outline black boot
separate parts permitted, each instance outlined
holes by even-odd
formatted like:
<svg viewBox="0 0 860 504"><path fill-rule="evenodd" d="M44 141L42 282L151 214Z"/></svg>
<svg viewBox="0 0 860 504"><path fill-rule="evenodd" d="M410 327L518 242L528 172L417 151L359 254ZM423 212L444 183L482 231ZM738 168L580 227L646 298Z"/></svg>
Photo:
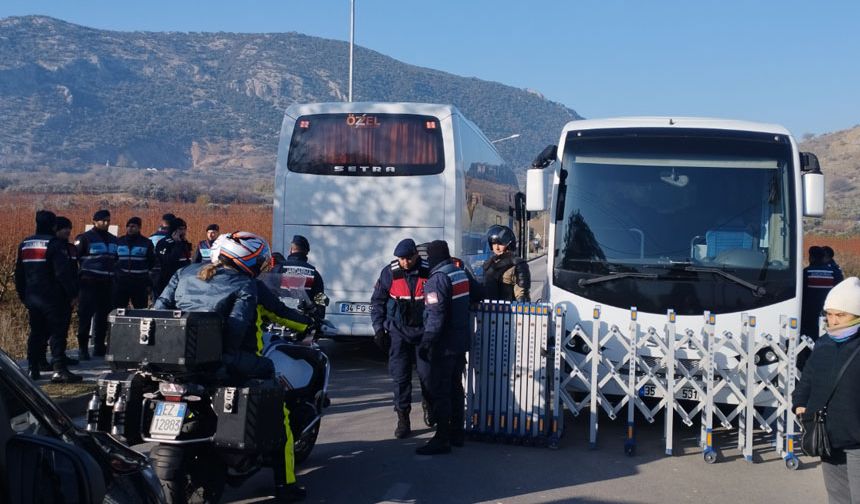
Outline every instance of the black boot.
<svg viewBox="0 0 860 504"><path fill-rule="evenodd" d="M41 379L41 376L39 364L32 361L29 365L28 375L33 381L37 381Z"/></svg>
<svg viewBox="0 0 860 504"><path fill-rule="evenodd" d="M294 483L292 484L282 484L276 485L275 492L275 498L277 502L289 503L290 502L298 502L304 500L307 494L305 487Z"/></svg>
<svg viewBox="0 0 860 504"><path fill-rule="evenodd" d="M456 447L463 447L465 442L465 430L452 430L450 434L450 442L451 446Z"/></svg>
<svg viewBox="0 0 860 504"><path fill-rule="evenodd" d="M432 412L432 406L427 399L422 400L422 405L424 422L426 426L430 428L434 427L436 423L433 417Z"/></svg>
<svg viewBox="0 0 860 504"><path fill-rule="evenodd" d="M437 429L435 434L425 445L420 447L415 450L416 454L423 455L433 455L451 453L451 448L449 426L447 422L443 421L438 421L436 429Z"/></svg>
<svg viewBox="0 0 860 504"><path fill-rule="evenodd" d="M402 439L407 437L411 435L410 410L397 410L397 414L398 420L396 429L394 434L397 439Z"/></svg>
<svg viewBox="0 0 860 504"><path fill-rule="evenodd" d="M39 371L44 372L49 372L53 370L53 368L51 364L46 360L41 360L38 365L39 369Z"/></svg>
<svg viewBox="0 0 860 504"><path fill-rule="evenodd" d="M57 383L74 383L81 382L84 378L69 371L64 362L54 363L54 373L51 379L52 382Z"/></svg>

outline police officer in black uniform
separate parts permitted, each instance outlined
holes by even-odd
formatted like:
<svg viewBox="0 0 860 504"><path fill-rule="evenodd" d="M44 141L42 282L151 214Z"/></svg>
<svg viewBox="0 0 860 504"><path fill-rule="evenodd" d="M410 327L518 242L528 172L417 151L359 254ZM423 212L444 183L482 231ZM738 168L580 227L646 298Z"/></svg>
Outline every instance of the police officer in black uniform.
<svg viewBox="0 0 860 504"><path fill-rule="evenodd" d="M156 246L155 251L160 267L158 282L154 287L154 292L153 297L157 298L169 282L175 272L187 266L191 263L191 251L192 247L191 243L186 240L187 226L185 221L180 218L176 218L170 222L169 230L169 236L159 241Z"/></svg>
<svg viewBox="0 0 860 504"><path fill-rule="evenodd" d="M290 248L290 252L281 269L283 271L289 268L296 273L306 277L305 288L309 301L316 302L316 296L324 292L324 283L322 277L313 265L308 262L308 255L310 251L310 246L308 241L303 235L294 235L291 241ZM319 321L323 320L325 316L326 306L321 304L315 304L315 318Z"/></svg>
<svg viewBox="0 0 860 504"><path fill-rule="evenodd" d="M75 243L79 259L79 292L80 296L78 309L79 323L77 335L81 360L89 360L88 346L90 330L92 323L94 338L94 356L105 356L106 349L107 317L113 305L112 294L113 279L117 257L117 238L108 231L111 218L109 210L101 209L93 215L93 228L77 236Z"/></svg>
<svg viewBox="0 0 860 504"><path fill-rule="evenodd" d="M150 240L140 234L142 222L139 217L132 217L127 222L125 235L119 238L117 252L118 256L114 288L114 306L118 308L127 308L130 301L134 308L139 309L147 308L148 302L148 291L150 284L149 274L156 261L154 248Z"/></svg>
<svg viewBox="0 0 860 504"><path fill-rule="evenodd" d="M206 229L206 239L199 241L194 260L193 263L209 263L211 258L211 249L220 232L220 228L218 224L210 224Z"/></svg>
<svg viewBox="0 0 860 504"><path fill-rule="evenodd" d="M516 236L508 226L494 225L488 231L487 240L493 254L483 265L484 283L483 293L485 298L495 300L526 302L530 302L530 271L527 262L513 254L516 249Z"/></svg>
<svg viewBox="0 0 860 504"><path fill-rule="evenodd" d="M169 233L170 223L177 218L173 213L164 213L162 217L159 227L149 238L155 250L159 242L169 236L170 232ZM155 287L158 283L161 273L160 264L157 260L155 264L150 271L150 284L153 289L153 301L158 297L158 293L155 291Z"/></svg>
<svg viewBox="0 0 860 504"><path fill-rule="evenodd" d="M70 242L71 234L73 227L71 220L63 216L57 216L56 221L56 237L62 244L66 253L69 267L73 274L74 288L76 293L78 290L78 263L77 248ZM69 309L64 312L65 318L63 321L64 327L58 334L62 336L64 348L67 348L67 343L69 328L71 324L71 317L74 306L77 299L75 299ZM75 365L80 364L78 360L67 356L66 361L68 365Z"/></svg>
<svg viewBox="0 0 860 504"><path fill-rule="evenodd" d="M452 446L462 446L465 438L464 423L464 408L465 396L462 381L470 339L469 324L470 282L465 271L453 264L446 241L436 240L427 246L428 266L432 269L424 288L424 334L419 347L419 355L430 360L429 392L431 396L436 429L434 436L423 446L416 449L416 454L425 455L449 453Z"/></svg>
<svg viewBox="0 0 860 504"><path fill-rule="evenodd" d="M416 365L422 390L422 401L425 423L432 427L433 422L428 392L429 362L426 357L420 357L417 351L423 335L424 284L429 276L429 270L426 261L421 260L415 242L411 239L404 239L396 247L393 254L398 258L383 268L375 285L371 300L371 317L377 345L389 351L389 371L394 382L394 400L398 421L394 437L401 439L411 435L410 417L412 398L412 366Z"/></svg>
<svg viewBox="0 0 860 504"><path fill-rule="evenodd" d="M36 213L36 233L24 239L18 247L15 275L15 284L18 295L28 311L30 330L27 353L30 377L34 380L40 379L40 365L44 357L46 341L50 342L54 373L52 380L59 382L76 382L82 379L68 370L65 352L66 346L66 331L69 327L64 324L77 293L73 270L69 266L67 255L64 250L65 246L55 235L56 216L53 212L41 210Z"/></svg>

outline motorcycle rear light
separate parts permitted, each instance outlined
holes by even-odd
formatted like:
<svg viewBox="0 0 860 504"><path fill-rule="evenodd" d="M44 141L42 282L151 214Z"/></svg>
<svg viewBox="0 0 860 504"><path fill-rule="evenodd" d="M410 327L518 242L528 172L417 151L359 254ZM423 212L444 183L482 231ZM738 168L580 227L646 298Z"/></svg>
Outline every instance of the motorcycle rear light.
<svg viewBox="0 0 860 504"><path fill-rule="evenodd" d="M175 396L180 397L185 394L187 390L186 386L179 384L164 382L159 383L159 391L164 397L171 396Z"/></svg>

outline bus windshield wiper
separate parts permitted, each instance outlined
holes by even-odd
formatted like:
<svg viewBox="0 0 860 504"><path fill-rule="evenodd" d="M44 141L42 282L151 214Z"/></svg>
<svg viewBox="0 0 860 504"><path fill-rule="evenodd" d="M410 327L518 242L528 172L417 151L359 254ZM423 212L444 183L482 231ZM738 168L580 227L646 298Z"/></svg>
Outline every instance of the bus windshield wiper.
<svg viewBox="0 0 860 504"><path fill-rule="evenodd" d="M752 291L754 296L759 297L766 295L766 289L763 287L747 281L737 276L727 272L719 268L694 266L686 266L683 271L694 272L701 272L715 274L732 281L749 289Z"/></svg>
<svg viewBox="0 0 860 504"><path fill-rule="evenodd" d="M581 288L590 285L625 278L635 278L654 279L658 279L659 275L655 273L625 272L616 272L611 274L588 279L580 278L578 284Z"/></svg>

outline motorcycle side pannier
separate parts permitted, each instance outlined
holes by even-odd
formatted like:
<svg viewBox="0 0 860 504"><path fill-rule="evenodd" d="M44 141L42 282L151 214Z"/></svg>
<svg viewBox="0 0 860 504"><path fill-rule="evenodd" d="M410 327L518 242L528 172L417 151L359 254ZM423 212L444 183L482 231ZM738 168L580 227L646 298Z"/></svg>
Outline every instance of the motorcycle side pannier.
<svg viewBox="0 0 860 504"><path fill-rule="evenodd" d="M110 333L106 359L114 369L125 369L146 366L153 371L172 372L183 372L213 370L221 366L222 346L222 322L219 314L212 312L192 312L164 310L140 310L119 308L109 314Z"/></svg>
<svg viewBox="0 0 860 504"><path fill-rule="evenodd" d="M255 380L242 387L224 387L218 388L213 398L213 407L217 416L217 426L213 444L219 447L230 448L250 452L265 452L280 448L286 440L283 412L283 389L271 380Z"/></svg>
<svg viewBox="0 0 860 504"><path fill-rule="evenodd" d="M125 371L114 371L101 376L97 381L100 404L98 415L98 431L111 432L117 420L117 403L121 397L124 403L123 422L120 433L126 438L127 444L132 445L142 442L140 435L141 427L143 397L144 393L158 390L157 383L148 380L139 374Z"/></svg>

